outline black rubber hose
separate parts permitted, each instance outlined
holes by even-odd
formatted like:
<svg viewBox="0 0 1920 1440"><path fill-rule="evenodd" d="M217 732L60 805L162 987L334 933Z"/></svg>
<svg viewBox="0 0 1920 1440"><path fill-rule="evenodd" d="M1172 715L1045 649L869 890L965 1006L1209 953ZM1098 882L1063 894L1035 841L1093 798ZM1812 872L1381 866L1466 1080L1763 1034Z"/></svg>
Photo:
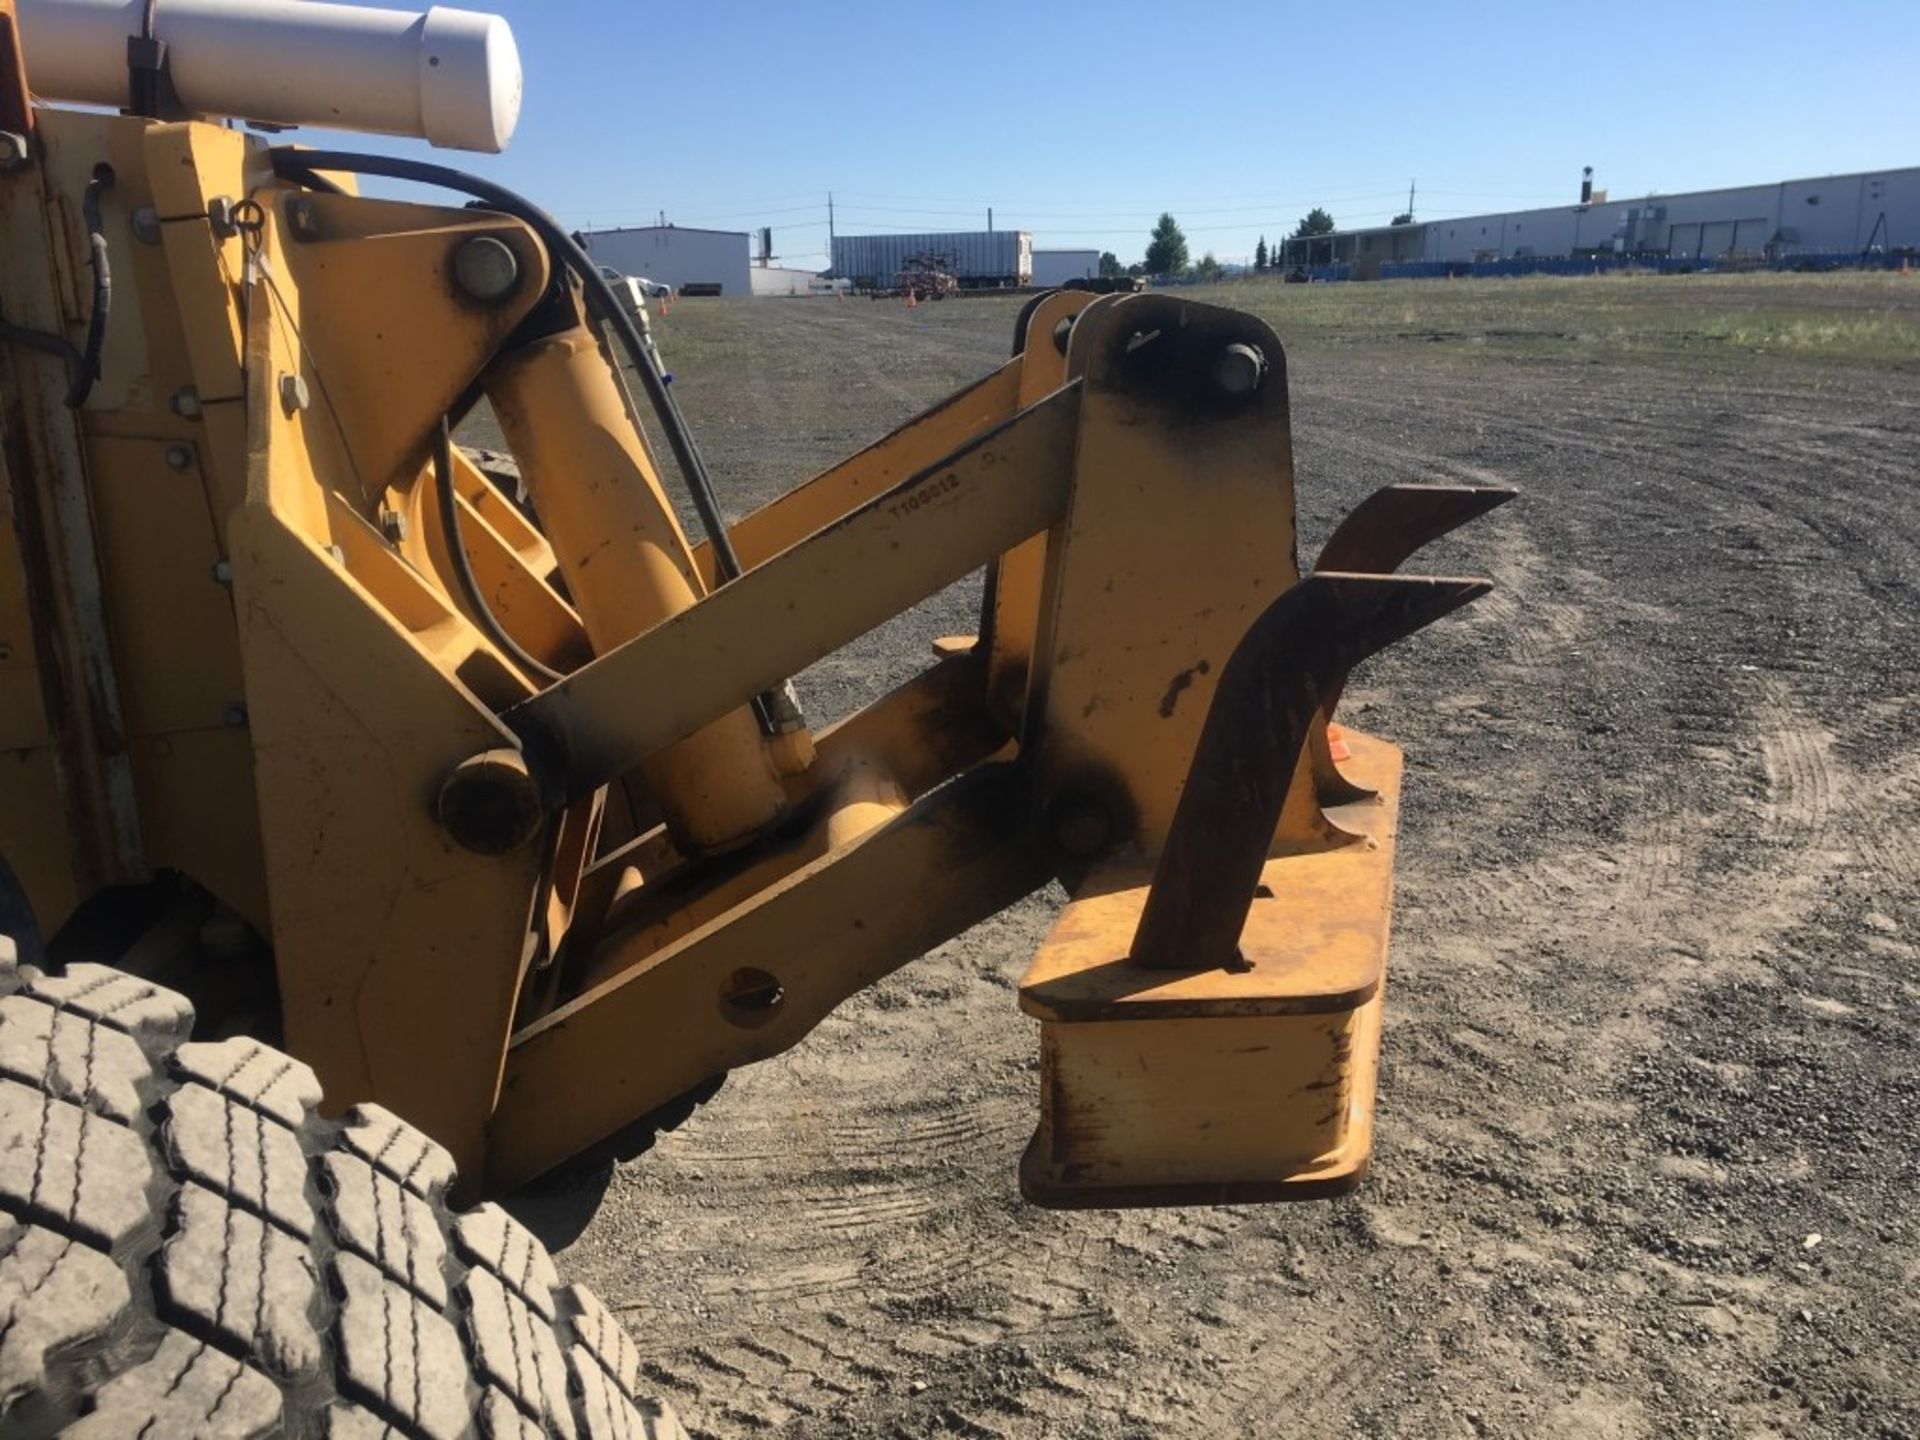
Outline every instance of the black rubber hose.
<svg viewBox="0 0 1920 1440"><path fill-rule="evenodd" d="M73 375L65 402L68 407L77 409L84 403L101 372L101 360L111 306L112 288L107 242L104 234L100 197L114 182L114 173L108 165L96 166L83 194L83 217L88 233L93 285L92 303L86 340L82 348L80 363Z"/></svg>
<svg viewBox="0 0 1920 1440"><path fill-rule="evenodd" d="M0 321L0 342L17 344L58 356L68 367L71 385L83 369L84 361L81 351L62 335L7 323Z"/></svg>
<svg viewBox="0 0 1920 1440"><path fill-rule="evenodd" d="M468 195L533 227L547 247L581 282L591 314L613 328L637 373L673 454L710 546L717 576L723 583L740 575L741 567L716 498L705 462L668 386L638 330L585 250L555 219L519 194L479 177L444 166L403 158L352 152L273 147L268 152L278 177L306 184L320 178L315 172L356 173L431 185Z"/></svg>
<svg viewBox="0 0 1920 1440"><path fill-rule="evenodd" d="M69 385L63 403L74 410L84 404L99 373L111 303L111 277L100 203L101 194L114 183L112 168L103 164L96 167L83 195L83 219L88 231L90 263L93 274L92 304L84 348L76 347L60 334L0 322L0 342L21 344L60 357L68 367Z"/></svg>
<svg viewBox="0 0 1920 1440"><path fill-rule="evenodd" d="M474 612L479 625L489 638L523 670L551 684L566 678L523 649L503 627L487 603L471 567L462 536L457 490L454 481L450 428L444 415L437 425L434 444L434 471L444 539L458 586Z"/></svg>

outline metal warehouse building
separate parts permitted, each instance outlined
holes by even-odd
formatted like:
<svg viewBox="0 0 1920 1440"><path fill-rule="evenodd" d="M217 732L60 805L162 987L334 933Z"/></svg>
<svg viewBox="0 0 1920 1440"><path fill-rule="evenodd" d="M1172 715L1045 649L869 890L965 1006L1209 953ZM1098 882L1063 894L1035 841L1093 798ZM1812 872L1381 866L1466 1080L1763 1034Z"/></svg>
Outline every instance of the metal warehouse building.
<svg viewBox="0 0 1920 1440"><path fill-rule="evenodd" d="M691 285L706 293L745 297L751 293L749 234L667 225L587 231L582 236L593 259L626 275L643 277L671 286L677 295Z"/></svg>
<svg viewBox="0 0 1920 1440"><path fill-rule="evenodd" d="M1284 242L1282 265L1348 265L1358 279L1382 265L1409 262L1467 264L1554 257L1653 256L1710 261L1739 259L1789 261L1798 256L1840 256L1920 247L1920 166L1624 200L1597 199L1589 203L1353 230Z"/></svg>

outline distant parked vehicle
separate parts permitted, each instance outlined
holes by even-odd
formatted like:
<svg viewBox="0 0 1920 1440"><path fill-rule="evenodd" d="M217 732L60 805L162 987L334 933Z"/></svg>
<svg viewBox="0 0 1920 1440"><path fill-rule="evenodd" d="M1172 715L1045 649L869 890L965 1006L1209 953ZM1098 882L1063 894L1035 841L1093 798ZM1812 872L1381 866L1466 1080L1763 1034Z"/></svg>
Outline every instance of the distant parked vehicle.
<svg viewBox="0 0 1920 1440"><path fill-rule="evenodd" d="M640 287L641 292L645 297L657 299L671 297L673 293L671 286L642 276L625 276L613 267L602 264L597 267L601 275L611 283L617 285L624 280L631 280Z"/></svg>

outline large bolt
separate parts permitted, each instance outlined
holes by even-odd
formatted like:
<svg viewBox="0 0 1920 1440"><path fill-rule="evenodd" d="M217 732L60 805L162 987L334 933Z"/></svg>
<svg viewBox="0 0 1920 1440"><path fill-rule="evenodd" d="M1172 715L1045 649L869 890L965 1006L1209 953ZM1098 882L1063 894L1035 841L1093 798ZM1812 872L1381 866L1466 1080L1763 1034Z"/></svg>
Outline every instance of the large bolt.
<svg viewBox="0 0 1920 1440"><path fill-rule="evenodd" d="M1078 860L1092 859L1105 851L1114 843L1116 826L1110 807L1094 795L1079 791L1069 790L1058 794L1047 808L1047 824L1053 843L1065 855Z"/></svg>
<svg viewBox="0 0 1920 1440"><path fill-rule="evenodd" d="M31 163L31 151L26 137L16 132L0 131L0 173L6 173L25 168Z"/></svg>
<svg viewBox="0 0 1920 1440"><path fill-rule="evenodd" d="M510 296L518 285L520 269L518 260L511 248L494 236L482 235L469 238L459 245L453 256L454 279L461 290L472 298L486 304L496 304Z"/></svg>
<svg viewBox="0 0 1920 1440"><path fill-rule="evenodd" d="M1242 398L1250 395L1259 387L1266 368L1266 359L1259 349L1243 343L1235 343L1224 347L1214 359L1212 370L1213 381L1223 394L1235 398Z"/></svg>
<svg viewBox="0 0 1920 1440"><path fill-rule="evenodd" d="M1052 333L1052 339L1057 351L1063 356L1067 353L1072 330L1076 316L1064 317L1056 323Z"/></svg>
<svg viewBox="0 0 1920 1440"><path fill-rule="evenodd" d="M194 455L192 447L183 443L175 443L167 446L164 452L164 459L169 468L178 471L185 471L193 465Z"/></svg>
<svg viewBox="0 0 1920 1440"><path fill-rule="evenodd" d="M288 229L294 238L305 241L317 240L320 236L320 227L318 217L310 200L302 196L295 196L288 200L285 212Z"/></svg>
<svg viewBox="0 0 1920 1440"><path fill-rule="evenodd" d="M310 404L310 390L304 377L298 373L288 372L281 375L279 381L279 391L283 412L289 417L308 408Z"/></svg>
<svg viewBox="0 0 1920 1440"><path fill-rule="evenodd" d="M503 855L530 841L539 831L545 817L538 786L521 752L504 748L485 751L460 763L445 780L438 795L436 809L439 820L459 845L481 855Z"/></svg>

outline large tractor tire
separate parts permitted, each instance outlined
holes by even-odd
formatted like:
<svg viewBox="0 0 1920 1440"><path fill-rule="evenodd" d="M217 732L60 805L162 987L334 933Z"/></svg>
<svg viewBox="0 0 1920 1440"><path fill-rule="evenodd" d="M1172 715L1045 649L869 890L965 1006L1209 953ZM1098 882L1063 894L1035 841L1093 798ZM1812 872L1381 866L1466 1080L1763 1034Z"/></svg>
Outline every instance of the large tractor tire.
<svg viewBox="0 0 1920 1440"><path fill-rule="evenodd" d="M494 1204L456 1215L444 1201L454 1170L447 1152L378 1106L358 1106L336 1122L315 1113L321 1090L308 1067L250 1038L190 1043L193 1009L179 995L105 966L75 965L57 977L16 962L11 942L0 938L0 1438L66 1435L82 1440L289 1436L304 1440L537 1440L685 1440L673 1415L641 1395L637 1351L611 1313L584 1287L561 1285L546 1249Z"/></svg>

